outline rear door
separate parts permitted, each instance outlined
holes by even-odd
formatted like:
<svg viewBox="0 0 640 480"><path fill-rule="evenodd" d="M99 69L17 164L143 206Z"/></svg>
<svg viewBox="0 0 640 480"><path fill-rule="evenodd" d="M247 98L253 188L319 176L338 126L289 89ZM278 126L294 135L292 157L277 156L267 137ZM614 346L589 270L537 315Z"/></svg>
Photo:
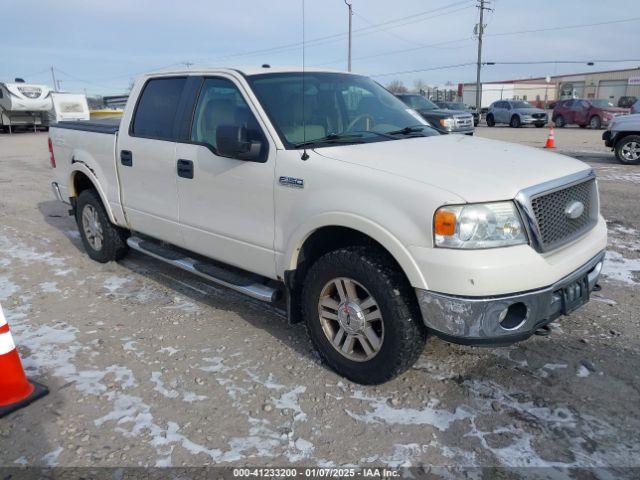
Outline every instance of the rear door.
<svg viewBox="0 0 640 480"><path fill-rule="evenodd" d="M507 111L508 102L503 101L499 101L497 105L498 109L497 107L496 121L500 123L508 123L508 109Z"/></svg>
<svg viewBox="0 0 640 480"><path fill-rule="evenodd" d="M591 105L587 101L583 100L574 100L573 111L573 122L580 125L585 125L588 121L588 116Z"/></svg>
<svg viewBox="0 0 640 480"><path fill-rule="evenodd" d="M204 78L194 100L193 112L177 144L173 167L174 175L177 180L181 228L184 236L184 246L192 251L265 276L275 278L274 225L274 181L276 149L248 98L247 91L231 77L222 75ZM260 141L263 145L259 160L249 161L219 155L217 147L217 134L219 127L243 127L250 140Z"/></svg>
<svg viewBox="0 0 640 480"><path fill-rule="evenodd" d="M160 77L150 79L143 85L134 110L131 116L128 129L121 129L116 153L123 208L132 229L171 243L182 244L182 237L179 225L179 210L177 196L177 182L175 173L176 123L176 116L186 82L186 77Z"/></svg>

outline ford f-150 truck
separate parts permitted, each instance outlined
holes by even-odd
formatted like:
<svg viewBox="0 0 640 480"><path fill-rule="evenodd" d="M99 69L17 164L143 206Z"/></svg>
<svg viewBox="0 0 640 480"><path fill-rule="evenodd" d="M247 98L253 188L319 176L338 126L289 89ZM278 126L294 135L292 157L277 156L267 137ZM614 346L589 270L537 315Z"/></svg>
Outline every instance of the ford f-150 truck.
<svg viewBox="0 0 640 480"><path fill-rule="evenodd" d="M50 147L56 197L70 204L88 255L98 262L118 261L131 248L262 301L286 305L291 322L305 321L312 343L329 366L355 382L370 384L387 381L410 367L422 352L429 333L460 344L502 345L526 339L542 327L586 303L602 269L607 230L600 212L595 174L586 164L568 157L528 147L459 135L440 135L415 113L381 86L365 76L336 72L263 67L252 69L195 69L148 74L137 79L120 123L67 122L50 128Z"/></svg>

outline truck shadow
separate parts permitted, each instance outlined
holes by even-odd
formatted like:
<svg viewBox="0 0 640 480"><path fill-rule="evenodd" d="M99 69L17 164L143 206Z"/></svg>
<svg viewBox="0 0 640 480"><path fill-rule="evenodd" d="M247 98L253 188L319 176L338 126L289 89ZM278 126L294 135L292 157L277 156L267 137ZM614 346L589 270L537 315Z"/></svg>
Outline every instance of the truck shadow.
<svg viewBox="0 0 640 480"><path fill-rule="evenodd" d="M302 324L290 325L286 317L286 306L283 300L273 304L264 303L212 283L135 251L131 251L118 265L162 287L179 293L188 299L216 310L225 311L235 314L253 326L265 331L283 343L288 345L298 353L316 362L317 358L307 338ZM68 242L76 248L81 255L86 255L74 218L68 214L68 206L56 201L48 201L37 204L45 222L64 234Z"/></svg>

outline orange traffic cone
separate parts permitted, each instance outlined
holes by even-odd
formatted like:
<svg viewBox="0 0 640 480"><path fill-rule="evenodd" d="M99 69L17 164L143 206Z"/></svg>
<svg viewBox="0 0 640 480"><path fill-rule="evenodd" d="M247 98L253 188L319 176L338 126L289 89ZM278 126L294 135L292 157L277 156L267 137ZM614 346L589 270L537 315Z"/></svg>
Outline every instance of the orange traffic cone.
<svg viewBox="0 0 640 480"><path fill-rule="evenodd" d="M48 388L35 382L30 382L26 377L8 325L0 306L0 417L4 416L26 406L49 393Z"/></svg>
<svg viewBox="0 0 640 480"><path fill-rule="evenodd" d="M554 134L554 130L551 126L549 129L549 135L544 148L555 148L555 141Z"/></svg>

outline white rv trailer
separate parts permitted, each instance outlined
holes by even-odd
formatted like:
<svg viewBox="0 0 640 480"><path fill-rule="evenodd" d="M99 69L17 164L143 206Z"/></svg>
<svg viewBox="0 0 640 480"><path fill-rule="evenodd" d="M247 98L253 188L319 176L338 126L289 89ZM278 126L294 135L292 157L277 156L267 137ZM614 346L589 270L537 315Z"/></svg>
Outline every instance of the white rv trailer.
<svg viewBox="0 0 640 480"><path fill-rule="evenodd" d="M0 84L0 129L11 131L14 126L33 126L34 130L46 123L48 113L52 106L50 90L46 85L25 84L21 78L12 83L6 82Z"/></svg>
<svg viewBox="0 0 640 480"><path fill-rule="evenodd" d="M77 121L90 120L90 113L86 95L82 94L61 93L51 92L52 108L49 113L48 122L50 124L66 121Z"/></svg>

